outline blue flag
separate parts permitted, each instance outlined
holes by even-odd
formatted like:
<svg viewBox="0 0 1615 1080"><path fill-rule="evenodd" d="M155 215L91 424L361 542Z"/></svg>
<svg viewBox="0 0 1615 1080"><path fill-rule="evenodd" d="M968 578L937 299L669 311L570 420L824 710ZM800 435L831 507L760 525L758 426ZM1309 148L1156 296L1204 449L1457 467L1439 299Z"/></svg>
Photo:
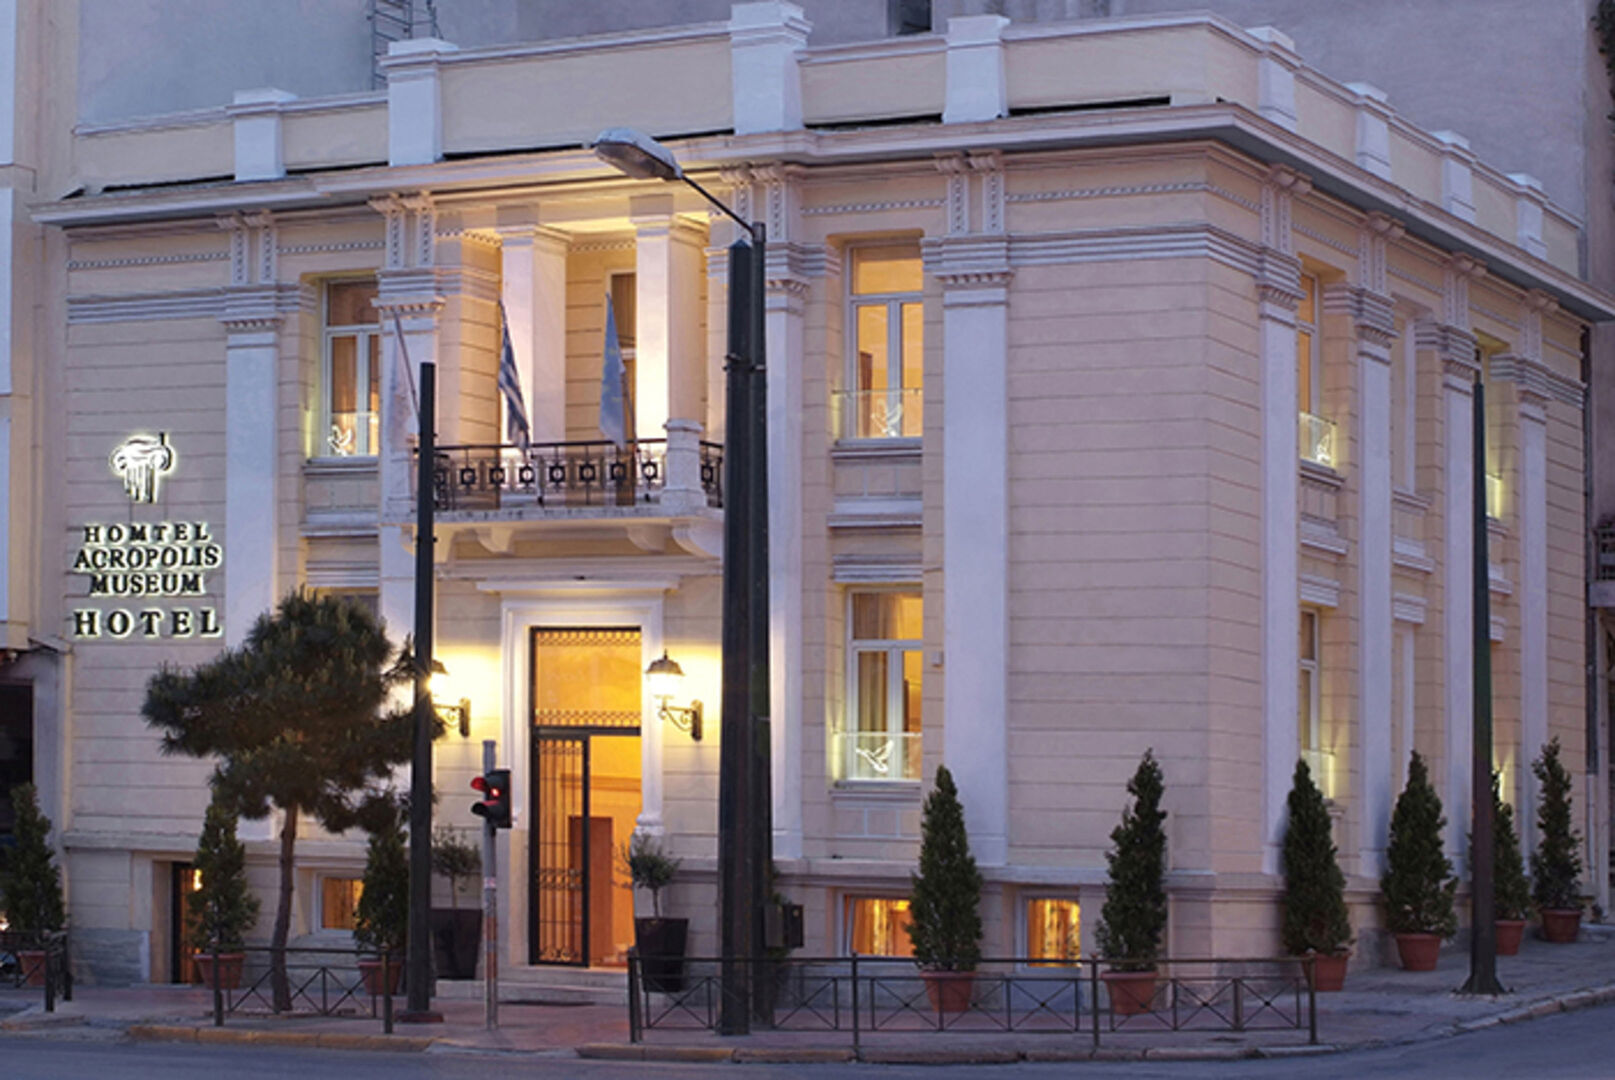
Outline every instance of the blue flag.
<svg viewBox="0 0 1615 1080"><path fill-rule="evenodd" d="M627 441L625 398L626 371L620 347L611 297L608 292L607 298L604 357L601 386L599 426L602 436L623 449Z"/></svg>
<svg viewBox="0 0 1615 1080"><path fill-rule="evenodd" d="M526 411L507 318L501 301L500 308L502 331L502 349L497 378L498 387L505 399L507 437L518 447L525 450L530 446L531 430Z"/></svg>

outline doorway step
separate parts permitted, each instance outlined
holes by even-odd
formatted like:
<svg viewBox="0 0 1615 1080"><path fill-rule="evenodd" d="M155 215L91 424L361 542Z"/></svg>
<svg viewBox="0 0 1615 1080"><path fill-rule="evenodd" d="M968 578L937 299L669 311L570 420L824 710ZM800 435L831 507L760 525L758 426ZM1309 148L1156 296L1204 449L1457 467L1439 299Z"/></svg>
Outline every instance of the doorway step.
<svg viewBox="0 0 1615 1080"><path fill-rule="evenodd" d="M499 980L499 1000L504 1003L571 1005L627 1005L627 973L625 968L593 968L550 966L523 966L502 969ZM438 980L437 997L446 1000L481 1000L483 995L482 980Z"/></svg>

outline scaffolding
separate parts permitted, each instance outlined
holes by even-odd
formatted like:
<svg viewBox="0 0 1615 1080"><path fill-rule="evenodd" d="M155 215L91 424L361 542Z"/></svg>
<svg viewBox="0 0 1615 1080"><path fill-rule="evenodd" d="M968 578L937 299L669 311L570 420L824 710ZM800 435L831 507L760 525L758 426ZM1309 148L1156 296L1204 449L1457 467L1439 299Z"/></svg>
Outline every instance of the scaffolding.
<svg viewBox="0 0 1615 1080"><path fill-rule="evenodd" d="M383 88L387 83L381 64L388 55L391 43L420 36L440 37L435 0L369 0L368 18L371 28L372 56L372 84L374 88Z"/></svg>

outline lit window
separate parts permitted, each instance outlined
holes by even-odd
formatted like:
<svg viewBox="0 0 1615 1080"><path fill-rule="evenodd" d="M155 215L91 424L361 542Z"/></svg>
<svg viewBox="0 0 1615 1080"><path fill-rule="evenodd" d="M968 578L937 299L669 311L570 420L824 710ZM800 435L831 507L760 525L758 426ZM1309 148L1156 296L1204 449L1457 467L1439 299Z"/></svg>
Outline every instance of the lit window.
<svg viewBox="0 0 1615 1080"><path fill-rule="evenodd" d="M1303 274L1301 278L1302 296L1298 304L1296 337L1299 416L1299 454L1302 459L1327 468L1334 468L1336 464L1336 429L1332 422L1320 416L1322 375L1317 317L1319 297L1319 283L1315 276Z"/></svg>
<svg viewBox="0 0 1615 1080"><path fill-rule="evenodd" d="M921 769L922 632L922 600L919 592L854 592L849 599L849 686L846 729L842 732L844 780L919 780Z"/></svg>
<svg viewBox="0 0 1615 1080"><path fill-rule="evenodd" d="M355 913L363 889L362 880L357 878L326 877L321 879L321 928L327 930L353 930L355 925Z"/></svg>
<svg viewBox="0 0 1615 1080"><path fill-rule="evenodd" d="M851 254L851 362L846 389L840 393L840 439L919 438L922 432L923 330L923 276L920 255L913 246L854 248Z"/></svg>
<svg viewBox="0 0 1615 1080"><path fill-rule="evenodd" d="M1080 928L1080 907L1077 900L1042 898L1029 901L1027 909L1027 956L1034 962L1054 963L1074 961L1080 958L1079 932Z"/></svg>
<svg viewBox="0 0 1615 1080"><path fill-rule="evenodd" d="M913 956L912 943L908 933L910 904L908 899L876 897L847 897L845 910L848 950L860 955L906 957Z"/></svg>
<svg viewBox="0 0 1615 1080"><path fill-rule="evenodd" d="M1303 609L1300 616L1298 710L1298 742L1301 757L1307 761L1315 783L1327 798L1333 795L1332 756L1322 748L1321 729L1320 655L1320 615L1315 609Z"/></svg>
<svg viewBox="0 0 1615 1080"><path fill-rule="evenodd" d="M335 281L326 286L322 356L320 425L315 449L316 456L372 456L378 453L381 351L378 315L373 305L377 293L374 281Z"/></svg>

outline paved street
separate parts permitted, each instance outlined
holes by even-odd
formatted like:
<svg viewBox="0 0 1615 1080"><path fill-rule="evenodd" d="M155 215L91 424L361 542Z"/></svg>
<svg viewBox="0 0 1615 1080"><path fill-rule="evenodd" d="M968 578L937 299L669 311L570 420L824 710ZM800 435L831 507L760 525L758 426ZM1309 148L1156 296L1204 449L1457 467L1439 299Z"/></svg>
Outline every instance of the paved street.
<svg viewBox="0 0 1615 1080"><path fill-rule="evenodd" d="M270 1048L129 1043L118 1041L61 1041L36 1037L0 1038L0 1075L10 1080L60 1080L95 1076L107 1080L181 1080L230 1074L231 1080L274 1080L293 1075L309 1080L327 1077L351 1080L479 1080L488 1076L609 1080L652 1077L706 1077L710 1080L838 1080L845 1077L877 1077L881 1080L912 1080L939 1075L976 1075L1014 1080L1048 1080L1071 1077L1128 1080L1183 1080L1190 1077L1304 1078L1314 1080L1447 1077L1481 1080L1491 1077L1529 1077L1533 1080L1597 1080L1615 1076L1615 1060L1609 1037L1615 1007L1603 1007L1411 1046L1300 1059L1208 1063L1038 1064L932 1067L857 1065L771 1066L587 1062L561 1052L545 1055L394 1054L288 1050Z"/></svg>

